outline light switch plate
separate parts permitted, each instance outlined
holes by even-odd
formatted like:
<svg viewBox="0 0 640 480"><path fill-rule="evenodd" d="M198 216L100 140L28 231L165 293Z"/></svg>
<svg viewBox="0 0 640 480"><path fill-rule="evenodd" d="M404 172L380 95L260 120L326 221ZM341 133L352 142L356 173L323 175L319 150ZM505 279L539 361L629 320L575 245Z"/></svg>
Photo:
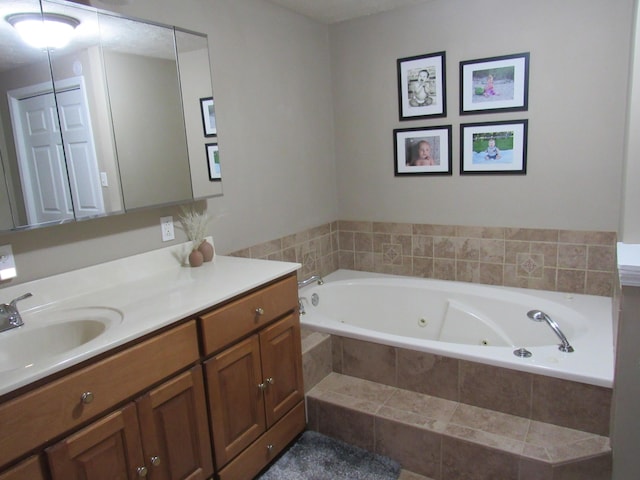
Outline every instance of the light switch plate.
<svg viewBox="0 0 640 480"><path fill-rule="evenodd" d="M0 280L7 280L16 277L17 273L11 245L4 245L0 247Z"/></svg>

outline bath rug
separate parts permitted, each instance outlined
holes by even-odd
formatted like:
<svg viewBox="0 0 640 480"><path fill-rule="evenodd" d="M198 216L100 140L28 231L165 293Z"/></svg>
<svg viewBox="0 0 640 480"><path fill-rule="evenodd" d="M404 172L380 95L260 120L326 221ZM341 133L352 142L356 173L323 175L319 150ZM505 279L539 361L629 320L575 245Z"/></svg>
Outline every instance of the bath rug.
<svg viewBox="0 0 640 480"><path fill-rule="evenodd" d="M257 478L257 480L397 480L400 473L400 464L388 458L326 436L314 431L306 431L267 471Z"/></svg>

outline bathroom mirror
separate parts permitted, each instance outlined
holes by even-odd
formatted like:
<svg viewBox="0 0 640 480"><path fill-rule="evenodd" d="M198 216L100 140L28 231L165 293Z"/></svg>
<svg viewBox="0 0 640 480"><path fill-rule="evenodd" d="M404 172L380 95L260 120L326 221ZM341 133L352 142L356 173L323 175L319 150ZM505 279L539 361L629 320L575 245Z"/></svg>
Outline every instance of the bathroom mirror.
<svg viewBox="0 0 640 480"><path fill-rule="evenodd" d="M223 193L221 178L210 179L206 144L218 141L203 135L200 98L212 97L207 37L168 26L132 19L61 0L1 0L0 9L0 157L4 182L0 182L0 231L37 227L96 217L156 206L180 203ZM41 123L48 121L52 134L60 136L58 142L33 163L42 169L29 177L19 163L21 136L14 131L7 95L8 90L15 90L26 98L43 98L53 91L53 104L39 110ZM46 50L26 46L5 17L16 12L60 15L74 19L76 26L71 43L65 47ZM33 205L48 215L37 217Z"/></svg>
<svg viewBox="0 0 640 480"><path fill-rule="evenodd" d="M179 81L175 41L173 28L150 24L100 13L99 16L105 71L124 200L126 210L187 201L193 198L183 112Z"/></svg>
<svg viewBox="0 0 640 480"><path fill-rule="evenodd" d="M208 41L205 35L176 28L175 33L179 64L180 82L182 94L191 172L191 180L194 199L199 199L222 194L222 173L218 155L209 155L213 152L218 152L215 106L213 100L211 80Z"/></svg>

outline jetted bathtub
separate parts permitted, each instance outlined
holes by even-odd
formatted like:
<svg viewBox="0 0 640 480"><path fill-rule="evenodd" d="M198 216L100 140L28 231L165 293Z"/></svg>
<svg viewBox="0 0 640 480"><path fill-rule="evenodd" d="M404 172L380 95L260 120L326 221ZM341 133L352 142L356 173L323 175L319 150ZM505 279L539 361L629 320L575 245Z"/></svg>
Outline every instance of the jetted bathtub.
<svg viewBox="0 0 640 480"><path fill-rule="evenodd" d="M495 286L344 270L338 270L324 278L324 285L314 283L300 289L301 325L313 330L372 342L565 379L609 388L613 385L614 354L612 324L612 299L604 297ZM541 310L556 322L575 351L568 353L559 350L560 339L546 322L533 321L527 314L530 310Z"/></svg>

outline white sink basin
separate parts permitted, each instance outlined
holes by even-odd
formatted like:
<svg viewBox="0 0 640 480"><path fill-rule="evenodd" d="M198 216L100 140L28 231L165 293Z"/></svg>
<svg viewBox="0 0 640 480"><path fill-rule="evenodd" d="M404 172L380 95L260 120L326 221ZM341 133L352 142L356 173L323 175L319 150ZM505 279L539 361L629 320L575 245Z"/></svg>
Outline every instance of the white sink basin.
<svg viewBox="0 0 640 480"><path fill-rule="evenodd" d="M0 372L25 368L66 355L70 355L77 349L96 339L108 329L114 325L122 322L123 314L117 310L105 307L71 308L69 309L37 312L31 315L23 315L24 325L20 327L0 333Z"/></svg>

